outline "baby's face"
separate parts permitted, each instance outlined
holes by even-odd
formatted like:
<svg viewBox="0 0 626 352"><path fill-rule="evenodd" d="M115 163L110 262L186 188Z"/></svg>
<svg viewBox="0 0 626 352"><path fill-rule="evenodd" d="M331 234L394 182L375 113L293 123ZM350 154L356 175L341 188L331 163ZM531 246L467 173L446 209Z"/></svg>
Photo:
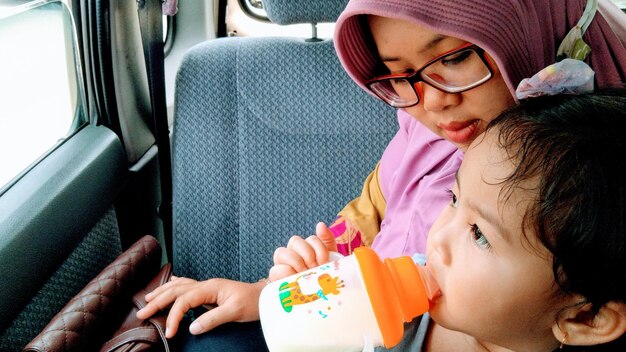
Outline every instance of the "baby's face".
<svg viewBox="0 0 626 352"><path fill-rule="evenodd" d="M513 171L515 165L498 146L493 131L478 137L468 149L451 193L451 200L431 229L428 239L428 266L440 285L442 295L436 299L430 313L433 319L441 326L466 333L485 343L491 343L517 350L545 350L558 347L558 341L553 337L552 329L558 311L574 300L555 295L556 289L552 268L551 254L537 239L532 229L523 227L523 218L530 204L535 201L534 179L520 185L528 190L514 188L508 198L508 187L501 182Z"/></svg>
<svg viewBox="0 0 626 352"><path fill-rule="evenodd" d="M463 150L484 130L489 122L503 110L513 105L514 101L499 70L491 59L494 76L484 84L462 93L452 94L446 93L420 82L421 98L420 104L404 109L436 134L450 141ZM384 17L369 16L370 28L380 56L390 73L394 74L414 72L434 58L466 43L461 39L442 35L412 23Z"/></svg>

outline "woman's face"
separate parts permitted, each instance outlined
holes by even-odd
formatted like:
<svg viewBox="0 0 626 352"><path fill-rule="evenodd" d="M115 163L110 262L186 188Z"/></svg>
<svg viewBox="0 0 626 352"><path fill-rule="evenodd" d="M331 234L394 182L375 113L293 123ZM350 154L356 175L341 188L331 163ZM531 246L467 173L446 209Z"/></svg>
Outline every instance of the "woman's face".
<svg viewBox="0 0 626 352"><path fill-rule="evenodd" d="M454 94L446 93L421 82L421 100L417 105L404 109L410 114L435 133L451 142L464 151L476 137L485 130L487 124L501 112L515 103L494 61L490 59L495 75L487 82L471 90ZM369 16L369 25L380 56L390 73L405 73L418 70L427 62L443 53L458 47L467 42L457 38L444 36L412 23L384 17Z"/></svg>

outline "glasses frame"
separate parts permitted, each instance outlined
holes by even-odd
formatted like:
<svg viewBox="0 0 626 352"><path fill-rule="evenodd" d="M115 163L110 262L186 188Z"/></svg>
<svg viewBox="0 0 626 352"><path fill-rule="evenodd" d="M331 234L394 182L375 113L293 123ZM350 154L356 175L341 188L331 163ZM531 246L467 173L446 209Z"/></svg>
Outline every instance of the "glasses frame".
<svg viewBox="0 0 626 352"><path fill-rule="evenodd" d="M466 43L458 47L447 51L430 60L413 73L407 74L390 74L377 77L365 82L367 88L387 104L397 108L403 108L415 106L422 100L422 93L417 83L422 82L440 91L450 94L458 94L475 88L489 81L494 75L494 69L490 61L485 55L485 51L476 45L471 43ZM428 67L445 57L468 49L472 50L477 54L489 71L490 76L460 90L450 91L440 87L434 86L422 78L421 73ZM380 82L398 79L400 78L405 79L409 82L416 95L416 101L413 103L401 104L393 103L372 89L371 85Z"/></svg>

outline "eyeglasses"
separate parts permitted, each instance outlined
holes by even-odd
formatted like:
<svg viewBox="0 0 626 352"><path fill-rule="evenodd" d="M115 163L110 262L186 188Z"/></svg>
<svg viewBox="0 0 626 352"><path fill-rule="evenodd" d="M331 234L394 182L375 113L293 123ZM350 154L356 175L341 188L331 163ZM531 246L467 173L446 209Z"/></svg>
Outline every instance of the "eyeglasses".
<svg viewBox="0 0 626 352"><path fill-rule="evenodd" d="M366 82L366 86L374 93L389 105L399 108L410 107L419 104L422 94L419 82L423 82L441 91L448 93L460 93L474 88L486 82L493 76L493 72L485 56L484 50L469 42L460 47L444 53L429 61L414 73L402 74L393 74L381 76Z"/></svg>

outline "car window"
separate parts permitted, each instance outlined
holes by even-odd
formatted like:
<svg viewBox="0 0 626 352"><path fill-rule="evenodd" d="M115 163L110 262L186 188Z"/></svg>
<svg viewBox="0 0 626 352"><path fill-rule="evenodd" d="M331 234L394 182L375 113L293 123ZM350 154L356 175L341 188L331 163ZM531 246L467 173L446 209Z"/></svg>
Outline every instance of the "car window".
<svg viewBox="0 0 626 352"><path fill-rule="evenodd" d="M8 187L8 183L23 172L75 131L86 122L85 103L81 82L80 70L75 41L75 31L69 9L63 1L41 0L37 1L0 1L0 78L0 150L0 192Z"/></svg>
<svg viewBox="0 0 626 352"><path fill-rule="evenodd" d="M311 37L312 29L310 24L277 25L269 22L261 0L228 0L227 15L227 30L229 36L289 36L306 38ZM334 30L335 23L317 23L317 37L322 38L328 38L332 37Z"/></svg>

